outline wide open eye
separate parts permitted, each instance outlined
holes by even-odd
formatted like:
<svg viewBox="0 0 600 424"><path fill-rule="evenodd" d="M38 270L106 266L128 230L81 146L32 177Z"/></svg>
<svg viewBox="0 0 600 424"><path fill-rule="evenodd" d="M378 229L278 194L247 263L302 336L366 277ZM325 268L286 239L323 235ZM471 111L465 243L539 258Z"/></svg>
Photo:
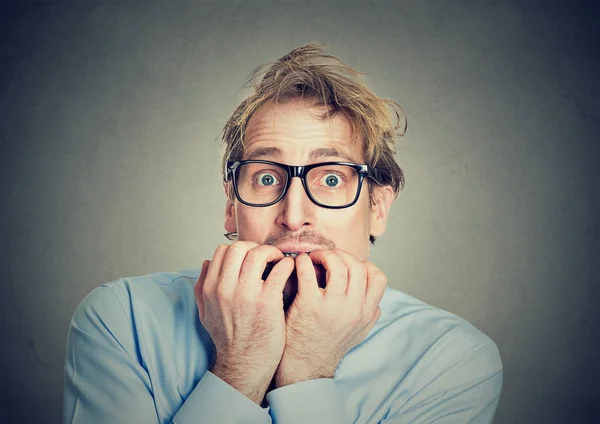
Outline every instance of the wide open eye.
<svg viewBox="0 0 600 424"><path fill-rule="evenodd" d="M275 174L270 172L262 172L258 174L257 174L255 178L256 183L261 186L273 186L279 184L280 182L277 178Z"/></svg>
<svg viewBox="0 0 600 424"><path fill-rule="evenodd" d="M335 188L340 186L343 182L343 181L342 177L334 173L327 173L320 178L319 183L321 186L326 187Z"/></svg>

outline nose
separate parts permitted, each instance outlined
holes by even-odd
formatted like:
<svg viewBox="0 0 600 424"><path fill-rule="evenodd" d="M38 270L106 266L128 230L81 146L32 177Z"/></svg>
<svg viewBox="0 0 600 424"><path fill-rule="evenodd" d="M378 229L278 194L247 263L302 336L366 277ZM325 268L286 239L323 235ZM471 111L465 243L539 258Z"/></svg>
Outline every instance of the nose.
<svg viewBox="0 0 600 424"><path fill-rule="evenodd" d="M312 203L304 189L300 177L293 177L287 192L282 200L277 204L280 208L276 222L278 226L287 230L295 232L306 226L312 225L314 204Z"/></svg>

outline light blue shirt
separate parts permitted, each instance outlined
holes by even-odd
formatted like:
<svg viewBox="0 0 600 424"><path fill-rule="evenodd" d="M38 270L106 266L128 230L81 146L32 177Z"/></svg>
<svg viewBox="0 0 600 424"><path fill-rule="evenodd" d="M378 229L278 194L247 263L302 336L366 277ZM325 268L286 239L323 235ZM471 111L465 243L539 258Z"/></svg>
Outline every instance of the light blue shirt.
<svg viewBox="0 0 600 424"><path fill-rule="evenodd" d="M176 273L156 273L145 276L120 279L96 288L81 303L74 314L68 333L65 368L64 422L85 424L152 423L198 424L271 423L283 424L412 423L492 423L502 387L502 364L497 347L491 339L460 317L428 305L401 292L387 288L380 305L382 312L380 319L364 341L345 355L332 378L305 381L275 389L267 394L268 407L264 408L251 401L208 370L214 349L211 339L199 320L193 289L200 270L189 270Z"/></svg>

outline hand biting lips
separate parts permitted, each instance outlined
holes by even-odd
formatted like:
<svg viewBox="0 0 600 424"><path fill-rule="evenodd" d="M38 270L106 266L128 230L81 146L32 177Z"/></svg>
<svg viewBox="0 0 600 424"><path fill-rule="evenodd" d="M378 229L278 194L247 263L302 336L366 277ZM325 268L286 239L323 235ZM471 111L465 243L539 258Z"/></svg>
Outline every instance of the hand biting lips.
<svg viewBox="0 0 600 424"><path fill-rule="evenodd" d="M284 291L284 308L286 311L293 300L297 292L298 283L297 278L296 270L294 269L287 282ZM319 288L325 288L326 284L326 269L320 264L313 264ZM265 281L276 263L277 262L268 262L261 278ZM290 256L295 259L299 252L284 252L284 256Z"/></svg>
<svg viewBox="0 0 600 424"><path fill-rule="evenodd" d="M315 271L317 279L318 284L320 288L325 288L326 284L325 279L325 268L320 264L313 264ZM266 266L264 273L263 271L262 279L265 281L274 266L276 262L269 262ZM284 256L290 256L295 259L299 253L297 252L284 252ZM290 277L294 284L297 284L297 278L295 269Z"/></svg>

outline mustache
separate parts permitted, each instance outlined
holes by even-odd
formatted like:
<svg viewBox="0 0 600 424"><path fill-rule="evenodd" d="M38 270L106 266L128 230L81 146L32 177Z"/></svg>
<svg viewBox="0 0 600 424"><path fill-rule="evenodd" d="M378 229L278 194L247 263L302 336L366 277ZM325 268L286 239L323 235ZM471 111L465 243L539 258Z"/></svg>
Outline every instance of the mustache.
<svg viewBox="0 0 600 424"><path fill-rule="evenodd" d="M329 249L333 249L336 247L333 241L321 235L311 231L305 231L301 233L293 233L284 231L270 235L265 241L264 244L270 245L274 245L288 243L300 244L305 243L323 246Z"/></svg>

